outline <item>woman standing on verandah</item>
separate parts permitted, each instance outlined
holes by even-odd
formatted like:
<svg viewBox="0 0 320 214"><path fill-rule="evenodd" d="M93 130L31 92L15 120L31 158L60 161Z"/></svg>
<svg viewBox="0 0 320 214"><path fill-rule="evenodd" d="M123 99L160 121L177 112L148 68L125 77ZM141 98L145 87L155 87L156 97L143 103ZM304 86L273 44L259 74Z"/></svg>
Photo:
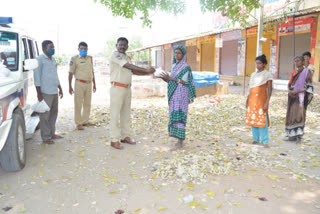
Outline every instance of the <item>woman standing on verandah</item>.
<svg viewBox="0 0 320 214"><path fill-rule="evenodd" d="M188 107L189 103L192 103L196 96L195 89L193 81L192 72L190 66L186 62L186 51L183 46L179 46L174 49L174 53L173 66L172 71L170 76L166 73L161 75L161 77L164 81L168 83L168 90L169 112L169 122L168 126L169 136L179 139L176 145L176 149L179 149L183 147L183 142L185 138L185 130L187 121Z"/></svg>
<svg viewBox="0 0 320 214"><path fill-rule="evenodd" d="M306 112L308 104L310 103L313 97L313 93L312 72L309 68L304 67L304 56L297 56L294 61L295 61L296 70L292 71L291 77L288 84L288 101L286 119L286 135L289 141L296 141L297 143L301 143L301 139L304 134L304 130L306 118Z"/></svg>
<svg viewBox="0 0 320 214"><path fill-rule="evenodd" d="M271 73L265 70L267 63L266 55L262 55L255 58L256 66L257 71L253 73L250 78L249 89L249 93L246 104L247 111L245 124L252 127L253 140L252 144L259 144L261 137L261 142L264 147L269 148L268 141L269 141L268 126L270 125L268 113L269 103L272 92L272 77Z"/></svg>

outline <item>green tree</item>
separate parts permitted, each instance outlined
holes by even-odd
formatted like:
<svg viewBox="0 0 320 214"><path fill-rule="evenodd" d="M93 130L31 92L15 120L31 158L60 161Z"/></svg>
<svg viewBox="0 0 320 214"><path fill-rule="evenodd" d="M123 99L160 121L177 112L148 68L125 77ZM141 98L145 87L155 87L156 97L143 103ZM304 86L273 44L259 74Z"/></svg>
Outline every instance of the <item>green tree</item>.
<svg viewBox="0 0 320 214"><path fill-rule="evenodd" d="M57 56L54 56L55 61L56 60L57 65L60 65L58 66L62 65L63 59L61 56L55 55Z"/></svg>
<svg viewBox="0 0 320 214"><path fill-rule="evenodd" d="M246 27L249 25L248 20L257 21L257 17L252 15L253 10L260 8L260 0L204 0L200 0L201 10L204 12L214 12L218 11L222 13L222 15L227 17L231 19L232 24L239 23L241 27ZM275 22L281 22L288 17L289 14L296 11L299 6L304 0L286 0L286 8L279 11L273 11L281 14ZM271 13L268 17L264 15L264 20L269 22L271 17L275 14Z"/></svg>
<svg viewBox="0 0 320 214"><path fill-rule="evenodd" d="M62 65L68 65L71 58L71 56L69 56L66 54L62 54L58 55L55 55L54 57L56 61L57 65L62 66L60 65L64 66Z"/></svg>
<svg viewBox="0 0 320 214"><path fill-rule="evenodd" d="M259 0L206 0L200 0L201 10L204 12L214 12L219 11L222 15L227 17L231 19L232 24L238 23L242 26L246 26L249 19L252 18L250 14L254 8L255 9L256 9L260 7Z"/></svg>
<svg viewBox="0 0 320 214"><path fill-rule="evenodd" d="M110 9L113 15L133 19L134 17L139 15L144 25L150 27L152 23L150 13L152 11L163 11L171 13L176 14L182 13L185 9L186 3L187 0L94 0L95 2L99 2L106 6L109 10ZM252 10L260 8L259 0L199 0L202 12L221 12L223 16L230 18L232 24L238 23L243 27L249 26L248 20L257 20L252 14ZM286 18L289 13L293 12L297 7L303 0L286 0L286 4L290 6L288 10L282 10L282 19L277 21L282 21ZM294 7L290 7L293 5L295 5Z"/></svg>
<svg viewBox="0 0 320 214"><path fill-rule="evenodd" d="M117 38L120 36L114 36L113 39L106 41L103 53L104 57L109 58L113 52L114 51L116 50L116 44ZM143 47L143 45L141 37L135 36L128 38L129 42L129 46L128 51L129 52L136 49ZM132 58L133 59L137 61L148 61L149 56L147 50L143 51L137 52L131 52L130 55Z"/></svg>
<svg viewBox="0 0 320 214"><path fill-rule="evenodd" d="M138 61L148 61L149 59L149 55L148 50L142 50L144 51L135 52L131 52L130 55L131 56L133 60ZM143 47L143 45L140 37L137 37L133 38L129 45L129 49L128 50L129 52L136 49Z"/></svg>
<svg viewBox="0 0 320 214"><path fill-rule="evenodd" d="M150 18L150 11L164 11L169 13L178 14L184 11L185 7L185 0L94 0L95 2L99 2L109 8L114 16L120 16L131 19L132 19L139 14L140 18L145 26L151 26L152 22Z"/></svg>
<svg viewBox="0 0 320 214"><path fill-rule="evenodd" d="M103 52L103 56L108 59L109 59L110 55L111 57L112 52L116 50L116 42L117 38L115 36L114 38L106 41L104 47Z"/></svg>

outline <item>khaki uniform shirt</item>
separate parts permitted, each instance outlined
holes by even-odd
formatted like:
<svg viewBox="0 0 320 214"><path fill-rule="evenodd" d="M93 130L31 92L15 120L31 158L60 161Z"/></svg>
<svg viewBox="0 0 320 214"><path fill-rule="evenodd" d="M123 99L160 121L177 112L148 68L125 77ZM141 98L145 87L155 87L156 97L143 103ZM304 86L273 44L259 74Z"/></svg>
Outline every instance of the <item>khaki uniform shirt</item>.
<svg viewBox="0 0 320 214"><path fill-rule="evenodd" d="M92 81L93 79L93 63L92 56L88 56L82 57L78 55L77 55L73 57L72 56L70 63L70 68L69 72L73 73L76 79L88 81Z"/></svg>
<svg viewBox="0 0 320 214"><path fill-rule="evenodd" d="M113 82L117 82L125 84L131 84L132 78L132 71L124 67L123 66L127 63L131 63L130 60L130 58L125 54L120 53L117 51L116 51L111 55L110 60L110 81Z"/></svg>

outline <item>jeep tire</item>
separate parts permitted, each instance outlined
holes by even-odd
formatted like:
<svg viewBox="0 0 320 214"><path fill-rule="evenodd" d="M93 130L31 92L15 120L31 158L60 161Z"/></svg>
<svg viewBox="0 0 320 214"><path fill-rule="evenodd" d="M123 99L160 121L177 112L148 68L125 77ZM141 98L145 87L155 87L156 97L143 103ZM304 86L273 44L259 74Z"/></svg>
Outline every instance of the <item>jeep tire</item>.
<svg viewBox="0 0 320 214"><path fill-rule="evenodd" d="M25 124L23 112L19 107L13 112L12 117L12 123L9 134L4 147L0 153L0 162L3 169L10 172L17 171L23 169L26 163L26 158L25 145L26 141L25 136Z"/></svg>

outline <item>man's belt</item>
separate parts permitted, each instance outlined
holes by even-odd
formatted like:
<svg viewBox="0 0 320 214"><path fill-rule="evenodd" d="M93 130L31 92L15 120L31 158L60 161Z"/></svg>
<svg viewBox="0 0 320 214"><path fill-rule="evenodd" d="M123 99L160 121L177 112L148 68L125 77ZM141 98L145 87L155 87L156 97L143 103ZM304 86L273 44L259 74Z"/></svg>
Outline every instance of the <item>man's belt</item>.
<svg viewBox="0 0 320 214"><path fill-rule="evenodd" d="M130 84L125 84L117 82L111 82L111 85L125 88L128 88L132 85Z"/></svg>
<svg viewBox="0 0 320 214"><path fill-rule="evenodd" d="M91 83L91 81L81 80L79 79L75 79L78 81L82 83Z"/></svg>

